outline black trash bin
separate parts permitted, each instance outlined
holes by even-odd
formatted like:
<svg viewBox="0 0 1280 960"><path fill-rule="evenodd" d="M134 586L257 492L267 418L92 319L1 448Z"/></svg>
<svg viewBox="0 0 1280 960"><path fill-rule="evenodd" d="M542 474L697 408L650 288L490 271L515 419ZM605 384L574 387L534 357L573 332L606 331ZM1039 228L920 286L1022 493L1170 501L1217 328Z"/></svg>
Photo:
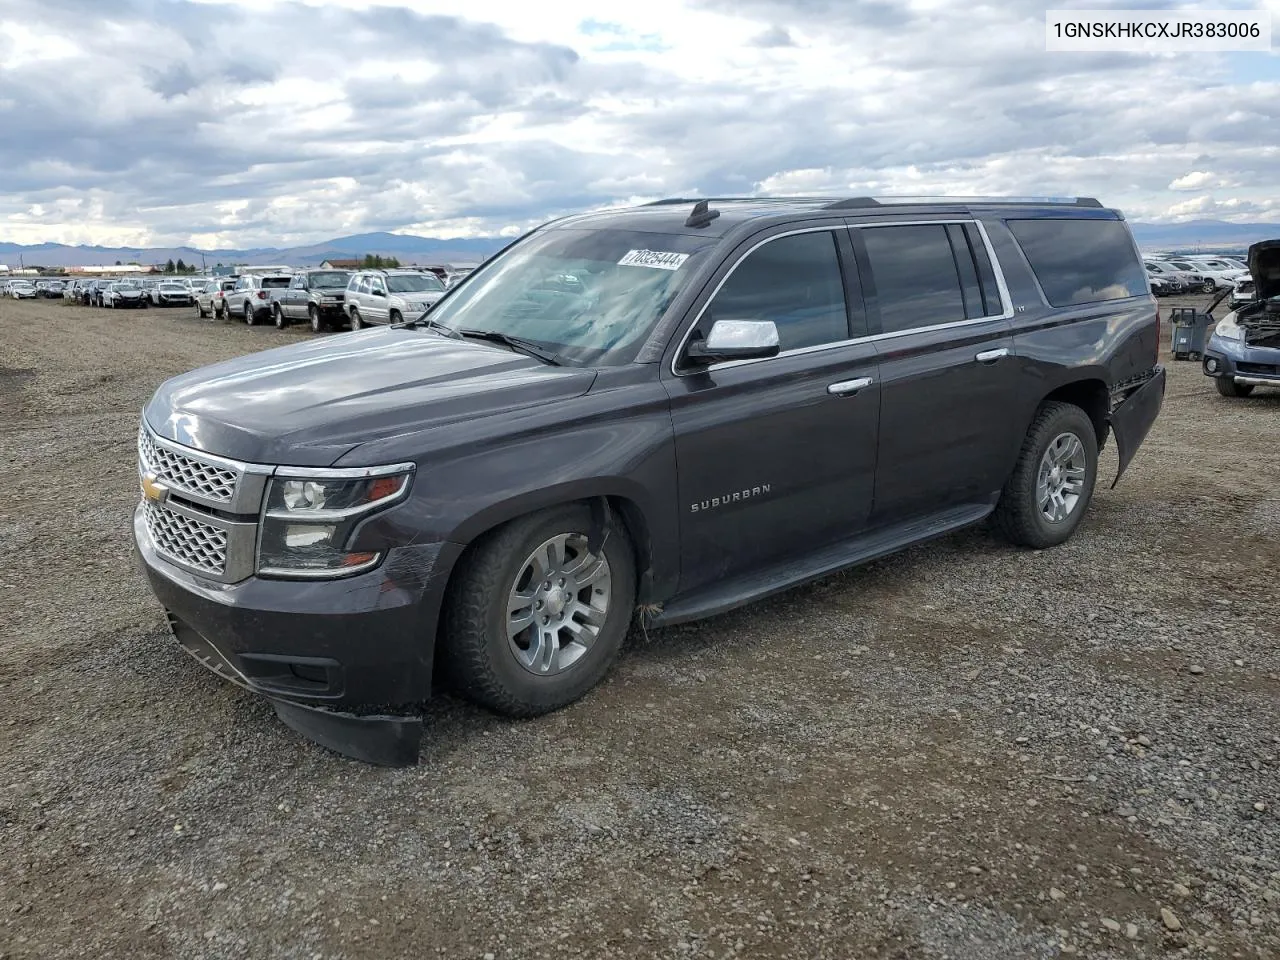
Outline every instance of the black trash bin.
<svg viewBox="0 0 1280 960"><path fill-rule="evenodd" d="M1211 313L1199 311L1194 308L1173 308L1170 315L1171 331L1171 351L1175 360L1194 360L1198 361L1202 359L1207 337L1208 328L1214 319Z"/></svg>

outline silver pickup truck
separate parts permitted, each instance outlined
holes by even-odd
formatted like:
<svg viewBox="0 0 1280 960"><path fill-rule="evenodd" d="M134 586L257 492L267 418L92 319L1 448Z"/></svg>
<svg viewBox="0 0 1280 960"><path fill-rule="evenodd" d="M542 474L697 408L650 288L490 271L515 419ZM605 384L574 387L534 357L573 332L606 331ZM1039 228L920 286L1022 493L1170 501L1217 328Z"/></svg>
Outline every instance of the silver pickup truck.
<svg viewBox="0 0 1280 960"><path fill-rule="evenodd" d="M337 270L312 270L295 273L288 288L271 291L272 315L277 327L282 329L294 322L305 320L309 322L313 332L318 333L345 322L344 303L344 292L351 276L350 272Z"/></svg>

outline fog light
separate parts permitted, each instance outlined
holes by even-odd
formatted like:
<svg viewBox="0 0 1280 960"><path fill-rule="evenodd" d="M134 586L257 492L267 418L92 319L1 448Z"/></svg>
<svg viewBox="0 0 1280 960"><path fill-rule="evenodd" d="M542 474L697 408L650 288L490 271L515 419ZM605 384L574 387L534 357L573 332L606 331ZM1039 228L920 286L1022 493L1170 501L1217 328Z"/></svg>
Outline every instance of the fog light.
<svg viewBox="0 0 1280 960"><path fill-rule="evenodd" d="M1206 359L1204 364L1206 372L1213 374L1217 373L1219 369L1219 362L1213 358Z"/></svg>

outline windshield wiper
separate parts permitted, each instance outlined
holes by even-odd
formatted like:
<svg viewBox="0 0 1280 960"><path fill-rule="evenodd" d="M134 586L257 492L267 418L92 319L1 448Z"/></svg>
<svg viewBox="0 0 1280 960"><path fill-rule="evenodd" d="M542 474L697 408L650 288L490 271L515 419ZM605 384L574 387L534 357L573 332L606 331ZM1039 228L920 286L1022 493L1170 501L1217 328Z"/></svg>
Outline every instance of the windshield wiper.
<svg viewBox="0 0 1280 960"><path fill-rule="evenodd" d="M392 325L392 326L404 329L415 329L421 327L435 330L452 339L461 339L462 335L457 331L424 313L415 319Z"/></svg>
<svg viewBox="0 0 1280 960"><path fill-rule="evenodd" d="M496 343L506 346L513 350L538 359L550 365L560 366L564 364L558 354L549 351L536 342L521 337L509 335L498 331L490 331L471 329L461 329L456 332L464 337Z"/></svg>

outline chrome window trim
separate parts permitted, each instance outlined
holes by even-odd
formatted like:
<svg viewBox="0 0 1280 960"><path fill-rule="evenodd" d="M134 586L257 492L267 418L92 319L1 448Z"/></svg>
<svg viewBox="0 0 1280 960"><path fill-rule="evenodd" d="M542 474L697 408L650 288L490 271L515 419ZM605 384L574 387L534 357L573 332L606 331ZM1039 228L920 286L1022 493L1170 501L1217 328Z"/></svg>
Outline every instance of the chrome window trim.
<svg viewBox="0 0 1280 960"><path fill-rule="evenodd" d="M983 223L975 217L914 220L898 220L861 224L839 224L805 228L769 236L754 244L740 256L718 283L683 335L670 362L672 376L684 377L746 365L769 362L784 358L866 343L874 343L915 334L1008 320L1014 316L1012 301L1002 267ZM1003 308L1001 313L849 339L783 351L772 357L727 361L685 372L678 370L677 365L694 330L726 281L749 256L762 246L777 239L812 232L873 229L893 226L938 225L944 224L976 225L991 264Z"/></svg>

